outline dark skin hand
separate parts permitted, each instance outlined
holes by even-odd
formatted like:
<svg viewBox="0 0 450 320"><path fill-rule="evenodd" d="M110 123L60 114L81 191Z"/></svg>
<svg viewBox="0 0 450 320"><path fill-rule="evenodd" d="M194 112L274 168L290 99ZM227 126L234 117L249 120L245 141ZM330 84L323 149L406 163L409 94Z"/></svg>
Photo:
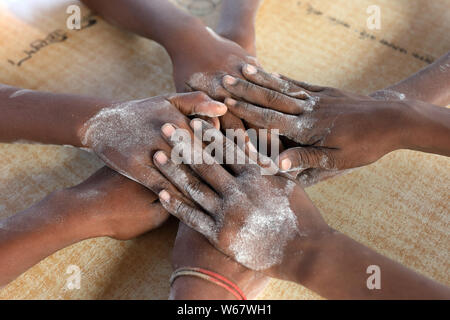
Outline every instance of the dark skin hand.
<svg viewBox="0 0 450 320"><path fill-rule="evenodd" d="M267 275L301 284L326 298L337 299L449 299L450 293L449 288L424 277L383 256L329 227L298 183L281 176L263 176L258 166L249 162L245 165L230 165L231 173L217 163L208 164L213 156L205 150L194 150L194 153L201 152L204 162L200 164L175 164L162 150L155 155L155 162L161 172L180 189L189 194L196 203L195 207L185 203L176 195L164 189L159 195L162 205L171 213L193 229L205 236L216 248L250 269L258 270ZM369 289L367 267L376 265L381 271L381 287L376 290ZM180 144L188 144L192 146L190 142L182 142L171 139L176 129L173 124L166 124L162 129L163 134L174 147ZM195 132L201 127L203 133L212 130L218 134L217 129L197 118L190 123ZM232 143L227 143L224 148L231 148Z"/></svg>
<svg viewBox="0 0 450 320"><path fill-rule="evenodd" d="M0 85L0 111L3 115L0 119L0 141L9 142L24 140L50 144L63 144L90 148L113 169L139 182L158 194L162 184L169 185L168 181L162 181L160 175L148 159L157 149L168 149L167 143L162 139L159 131L162 124L173 120L177 125L188 127L189 116L194 114L215 117L225 114L227 110L224 104L213 100L200 92L164 95L136 101L113 101L105 99L27 90L22 91L18 88Z"/></svg>
<svg viewBox="0 0 450 320"><path fill-rule="evenodd" d="M162 45L167 51L172 61L175 85L178 92L197 90L202 91L214 98L223 100L227 93L221 86L221 78L227 73L242 77L240 71L244 63L255 63L255 59L239 45L232 41L222 37L204 25L201 20L190 15L166 0L117 0L112 2L107 0L82 0L86 5L97 12L110 22L147 38L154 40ZM222 120L222 126L226 128L243 128L242 122L228 113ZM224 36L229 32L228 28L222 21ZM254 7L257 3L252 0Z"/></svg>
<svg viewBox="0 0 450 320"><path fill-rule="evenodd" d="M120 26L145 37L156 41L164 47L170 56L174 66L174 74L176 87L178 92L190 91L194 88L199 88L214 97L223 99L227 93L220 85L221 78L226 72L242 77L240 71L243 64L256 61L251 56L255 54L254 49L254 17L260 0L225 0L217 31L220 36L210 30L198 19L193 17L172 5L168 0L162 0L144 1L140 0L118 0L113 2L106 0L83 0L84 3L114 24ZM188 288L194 284L199 287L205 286L204 280L184 277L177 279L172 296L186 299L195 298L190 290L177 291L181 288ZM228 113L220 119L223 128L244 128L242 121ZM218 270L231 263L217 257L215 265L207 265L213 270ZM206 292L222 297L225 293L222 288L211 287ZM194 260L190 260L194 266L202 266L203 260L198 263ZM203 237L205 247L212 248ZM218 126L217 118L210 121ZM224 255L216 250L214 255ZM157 186L162 185L156 181ZM190 250L186 255L193 252Z"/></svg>
<svg viewBox="0 0 450 320"><path fill-rule="evenodd" d="M54 192L41 201L29 208L8 218L0 220L0 287L10 282L31 267L48 256L65 247L86 239L105 236L120 240L126 240L134 238L158 227L168 218L168 214L159 202L157 196L149 190L104 166L84 182L72 188Z"/></svg>
<svg viewBox="0 0 450 320"><path fill-rule="evenodd" d="M405 148L450 156L449 144L450 128L449 124L450 114L448 110L430 105L420 101L402 100L381 101L371 97L351 93L333 88L316 86L269 74L248 64L242 69L247 81L228 76L224 77L223 84L230 93L243 100L226 99L226 104L230 112L250 123L270 129L278 129L280 134L297 143L297 147L289 149L279 156L280 170L293 172L305 187L345 170L371 164L393 150Z"/></svg>
<svg viewBox="0 0 450 320"><path fill-rule="evenodd" d="M288 205L291 200L305 208L302 215L302 225L305 229L308 225L311 233L320 232L320 226L326 226L321 216L316 214L314 207L304 191L293 182L283 177L271 175L261 175L261 168L256 164L228 164L233 173L228 172L205 152L202 153L203 161L199 164L190 165L191 169L210 185L210 187L194 176L187 166L176 166L168 154L163 151L159 151L155 155L154 162L160 171L181 190L209 213L202 213L202 210L186 205L179 197L166 190L159 194L164 207L182 221L192 228L200 232L217 248L250 269L257 270L267 269L271 267L270 255L274 252L280 252L287 241L270 243L272 238L295 236L295 230L291 230L289 226L298 224L294 215L288 213L278 216L275 211L273 217L267 216L267 222L261 221L257 226L263 228L248 235L238 236L236 232L243 227L246 218L262 210L261 205L270 199L274 201L277 210L283 210L283 205ZM172 124L164 126L162 130L169 144L177 148L185 144L191 143L172 138L177 128ZM193 120L191 124L196 132L207 132L221 135L220 131L201 120ZM251 252L241 257L237 256L234 248L245 244L238 242L242 239ZM227 153L241 153L242 157L246 158L245 154L230 141L224 147ZM273 231L278 226L280 230ZM185 162L190 160L186 157ZM247 163L251 161L247 158Z"/></svg>
<svg viewBox="0 0 450 320"><path fill-rule="evenodd" d="M226 112L226 107L222 104L212 100L203 93L195 92L184 94L176 94L169 96L160 96L138 101L130 101L102 109L84 124L78 132L83 145L92 149L111 168L137 181L157 193L163 188L174 190L168 181L161 176L148 159L157 149L169 150L167 143L162 138L159 131L162 124L171 120L181 127L188 128L188 119L180 110L187 114L217 115Z"/></svg>

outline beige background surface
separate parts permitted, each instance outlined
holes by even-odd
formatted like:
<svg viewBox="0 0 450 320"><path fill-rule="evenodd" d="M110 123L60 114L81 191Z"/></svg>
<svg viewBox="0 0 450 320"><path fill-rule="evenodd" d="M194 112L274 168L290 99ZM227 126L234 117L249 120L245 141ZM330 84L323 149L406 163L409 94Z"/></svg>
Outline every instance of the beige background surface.
<svg viewBox="0 0 450 320"><path fill-rule="evenodd" d="M310 0L306 1L284 0L265 0L257 17L257 45L260 62L268 69L299 79L365 93L387 86L417 71L450 50L450 0ZM172 91L171 64L165 51L155 43L116 29L99 19L96 25L78 32L65 29L67 5L77 1L15 0L0 0L0 82L32 89L102 96L121 99L146 97ZM449 228L450 160L443 157L399 150L387 156L375 164L308 189L308 193L332 226L380 252L438 281L450 285L450 243ZM60 251L35 266L1 291L0 299L166 299L169 291L168 281L171 271L169 257L177 225L170 223L162 228L132 241L120 242L105 238L85 241ZM103 164L87 152L68 147L10 144L0 144L0 218L9 216L28 207L54 190L79 183ZM298 285L273 280L260 298L265 299L314 299L318 296ZM46 46L19 67L10 63L20 61L32 41L44 38L57 28L67 33L68 40ZM381 5L382 29L373 31L366 29L367 7L373 4ZM66 288L66 268L73 263L82 269L81 289L71 291ZM218 8L195 10L212 26L216 20ZM185 5L196 1L184 0L179 2ZM83 16L89 11L82 6Z"/></svg>

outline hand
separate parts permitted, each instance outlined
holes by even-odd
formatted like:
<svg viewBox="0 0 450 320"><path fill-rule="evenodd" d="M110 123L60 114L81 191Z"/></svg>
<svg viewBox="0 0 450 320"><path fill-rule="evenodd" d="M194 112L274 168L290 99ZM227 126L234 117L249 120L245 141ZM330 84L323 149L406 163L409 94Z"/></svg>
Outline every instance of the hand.
<svg viewBox="0 0 450 320"><path fill-rule="evenodd" d="M158 227L167 220L168 214L158 201L158 197L151 191L139 184L117 173L106 167L103 167L84 182L72 188L62 191L71 199L72 207L74 203L77 210L71 210L72 220L77 222L72 225L82 225L90 229L95 227L95 231L91 232L91 236L108 236L115 239L122 240L126 240L134 238L142 234ZM80 218L87 222L88 223L81 223Z"/></svg>
<svg viewBox="0 0 450 320"><path fill-rule="evenodd" d="M262 291L268 283L269 279L263 275L248 269L230 259L211 245L206 238L183 223L180 223L172 255L172 260L173 268L176 269L183 267L199 267L211 270L225 276L239 287L245 294L248 299L255 299ZM174 299L205 299L209 300L214 299L235 299L235 297L217 285L208 283L203 280L190 277L180 277L173 283L170 296ZM199 291L194 288L199 286Z"/></svg>
<svg viewBox="0 0 450 320"><path fill-rule="evenodd" d="M326 232L329 228L302 188L292 180L279 176L264 176L260 174L260 168L255 164L239 165L227 163L231 173L218 164L212 156L203 150L202 164L175 165L163 150L155 154L154 161L160 171L180 190L195 201L199 208L186 203L177 195L165 189L159 195L162 205L172 214L192 228L202 234L218 249L248 268L254 270L267 270L278 267L288 255L290 243L299 241L307 247L307 243L319 234ZM222 133L198 118L191 123L195 131L218 137ZM163 127L163 133L175 148L185 147L186 141L182 142L170 140L177 128L172 124L168 124ZM226 153L242 153L233 143L222 136L225 141ZM190 160L189 155L183 156L185 162ZM246 158L246 164L251 162ZM195 176L190 169L200 177ZM246 157L243 153L240 157Z"/></svg>
<svg viewBox="0 0 450 320"><path fill-rule="evenodd" d="M232 95L243 100L226 99L226 104L230 112L250 123L261 127L279 130L280 134L294 141L299 146L283 152L279 157L280 169L288 171L295 171L304 186L308 186L343 170L368 165L398 147L401 115L401 101L378 101L370 97L345 92L337 89L312 85L269 74L248 64L242 71L247 81L228 76L224 78L223 85Z"/></svg>
<svg viewBox="0 0 450 320"><path fill-rule="evenodd" d="M204 92L214 99L223 101L224 98L230 96L228 92L223 88L221 84L223 76L227 74L231 74L237 77L243 77L241 73L242 66L248 63L257 64L256 59L248 54L244 49L234 42L220 36L208 27L201 25L198 31L199 36L194 39L189 43L189 47L183 50L179 50L171 53L174 77L177 92L196 91L200 91ZM220 119L222 127L227 128L236 128L244 129L243 122L231 114L227 114Z"/></svg>
<svg viewBox="0 0 450 320"><path fill-rule="evenodd" d="M163 124L170 121L181 127L189 128L188 119L185 115L199 114L209 116L217 116L226 113L226 107L221 103L212 100L203 93L196 92L187 94L178 94L170 96L160 96L143 100L126 102L114 105L108 108L103 108L83 125L79 133L84 145L92 149L109 167L130 178L137 181L156 193L165 188L173 189L168 181L164 179L154 167L153 163L149 160L155 151L159 149L170 151L169 147L160 134L160 129Z"/></svg>

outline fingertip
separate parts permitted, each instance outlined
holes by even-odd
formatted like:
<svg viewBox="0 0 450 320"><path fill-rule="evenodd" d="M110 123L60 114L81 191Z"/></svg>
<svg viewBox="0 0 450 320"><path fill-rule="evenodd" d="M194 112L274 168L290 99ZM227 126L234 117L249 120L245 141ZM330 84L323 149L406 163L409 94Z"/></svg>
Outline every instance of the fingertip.
<svg viewBox="0 0 450 320"><path fill-rule="evenodd" d="M228 75L227 75L223 77L223 84L226 85L235 85L237 83L237 79L235 77Z"/></svg>
<svg viewBox="0 0 450 320"><path fill-rule="evenodd" d="M230 98L226 98L225 100L225 104L228 106L235 106L237 103L238 102L234 99Z"/></svg>
<svg viewBox="0 0 450 320"><path fill-rule="evenodd" d="M250 64L246 64L243 68L243 73L249 75L255 75L257 72L258 71L256 67Z"/></svg>
<svg viewBox="0 0 450 320"><path fill-rule="evenodd" d="M216 117L224 115L228 110L227 106L223 103L215 101L213 102L212 103L212 108L214 111L214 115L211 116Z"/></svg>
<svg viewBox="0 0 450 320"><path fill-rule="evenodd" d="M172 124L168 123L167 123L163 125L161 129L163 133L166 137L171 137L173 133L174 133L176 129L175 128Z"/></svg>
<svg viewBox="0 0 450 320"><path fill-rule="evenodd" d="M159 194L160 201L161 200L165 202L171 201L170 200L170 195L166 190L162 190Z"/></svg>
<svg viewBox="0 0 450 320"><path fill-rule="evenodd" d="M154 156L154 160L158 163L160 164L164 164L167 163L168 159L168 158L164 152L162 151L157 151Z"/></svg>
<svg viewBox="0 0 450 320"><path fill-rule="evenodd" d="M292 167L292 161L288 158L284 158L286 159L282 159L280 165L280 169L286 171L291 169Z"/></svg>
<svg viewBox="0 0 450 320"><path fill-rule="evenodd" d="M195 113L193 114L197 115L209 117L219 117L225 115L228 110L227 106L223 103L215 101L207 101L209 102L204 102L200 104L195 108Z"/></svg>

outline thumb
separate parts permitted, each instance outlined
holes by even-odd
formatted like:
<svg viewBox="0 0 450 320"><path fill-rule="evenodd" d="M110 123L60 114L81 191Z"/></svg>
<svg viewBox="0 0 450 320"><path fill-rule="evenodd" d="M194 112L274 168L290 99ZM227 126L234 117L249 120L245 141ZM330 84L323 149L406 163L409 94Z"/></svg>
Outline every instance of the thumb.
<svg viewBox="0 0 450 320"><path fill-rule="evenodd" d="M212 117L216 117L223 116L227 111L227 107L223 103L216 101L212 99L202 92L193 92L191 93L177 94L167 97L167 100L178 109L185 115L194 115Z"/></svg>
<svg viewBox="0 0 450 320"><path fill-rule="evenodd" d="M278 163L281 170L285 172L297 172L299 173L307 169L314 168L318 168L328 170L335 170L336 168L334 158L331 150L319 148L311 147L295 147L297 148L292 148L285 151L281 154L278 159Z"/></svg>

